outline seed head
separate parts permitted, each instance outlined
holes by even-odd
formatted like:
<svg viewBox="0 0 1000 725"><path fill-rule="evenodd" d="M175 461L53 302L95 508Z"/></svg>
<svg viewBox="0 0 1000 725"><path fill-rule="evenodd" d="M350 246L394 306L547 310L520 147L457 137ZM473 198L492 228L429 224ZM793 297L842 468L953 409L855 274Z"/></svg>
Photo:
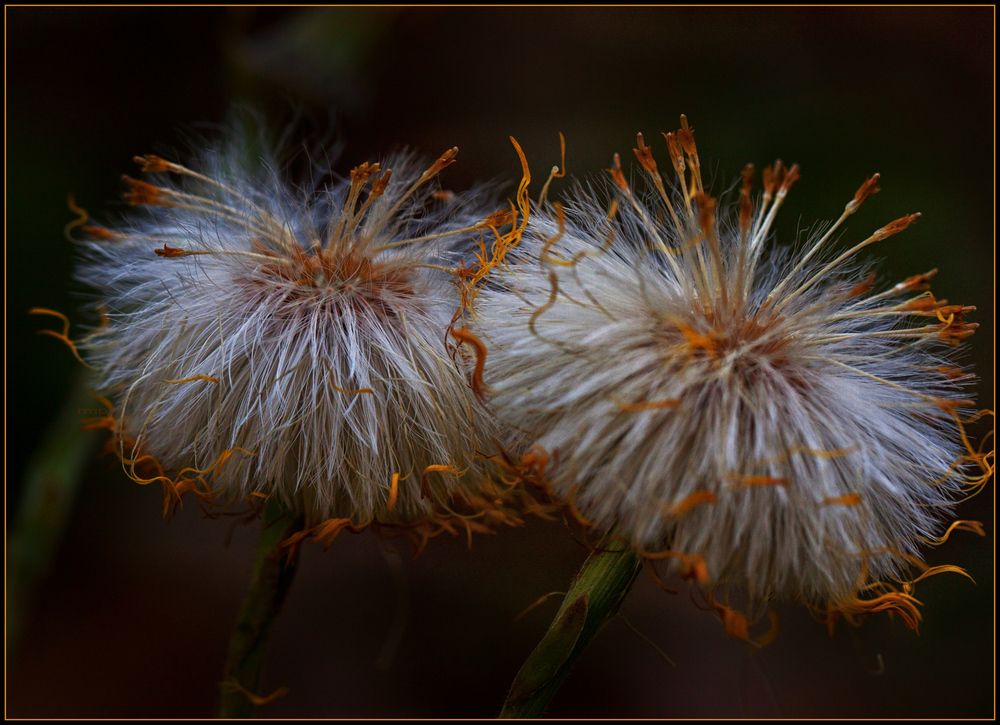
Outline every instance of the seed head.
<svg viewBox="0 0 1000 725"><path fill-rule="evenodd" d="M931 272L879 291L856 255L871 244L907 229L920 215L907 214L846 248L835 239L847 219L877 191L878 174L862 184L837 221L793 251L771 245L771 228L800 170L777 163L764 171L763 195L753 198L753 166L746 167L732 203L711 198L703 183L693 130L682 117L681 130L664 135L677 180L668 184L641 134L634 152L651 188L638 194L616 158L609 172L611 201L578 187L565 204L544 205L533 215L519 247L477 299L473 328L489 348L485 378L501 421L551 456L551 484L593 524L622 535L645 554L671 560L704 585L739 588L758 601L786 595L849 616L892 608L914 627L919 618L904 571L912 564L928 572L918 557L921 544L938 539L951 506L965 486L980 486L990 474L990 458L968 447L960 416L974 404L965 393L969 378L953 360L955 350L977 327L963 319L973 308L946 304L927 290ZM975 463L985 471L978 479L970 473Z"/></svg>
<svg viewBox="0 0 1000 725"><path fill-rule="evenodd" d="M193 169L151 154L136 158L147 179L125 178L127 202L144 208L110 230L103 227L86 242L79 277L96 290L106 321L80 346L116 409L111 421L126 468L136 481L169 483L172 491L218 492L230 499L272 493L321 517L344 516L357 522L413 516L446 499L460 473L473 480L481 463L475 451L488 449L494 433L466 379L466 366L474 357L447 334L460 299L451 274L451 244L475 239L486 227L475 194L442 194L434 177L454 161L458 148L449 149L428 167L403 154L387 163L362 163L343 179L307 188L292 185L273 155L251 164L261 145L239 137L224 148L204 153Z"/></svg>

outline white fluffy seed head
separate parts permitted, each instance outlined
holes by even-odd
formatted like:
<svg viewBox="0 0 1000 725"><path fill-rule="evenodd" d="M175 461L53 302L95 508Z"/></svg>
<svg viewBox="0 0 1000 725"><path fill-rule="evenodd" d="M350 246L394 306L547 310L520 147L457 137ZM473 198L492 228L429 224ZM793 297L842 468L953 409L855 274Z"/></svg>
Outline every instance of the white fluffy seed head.
<svg viewBox="0 0 1000 725"><path fill-rule="evenodd" d="M649 180L649 193L636 194L616 163L610 171L616 195L610 203L579 187L563 205L544 205L533 217L512 262L478 297L473 327L490 349L485 375L499 419L550 453L552 485L600 528L617 532L645 551L670 549L686 567L700 561L706 584L740 589L758 601L784 595L849 612L866 583L899 576L923 543L936 536L966 478L957 414L973 403L961 399L968 376L951 361L953 350L975 327L961 321L968 308L945 305L925 290L932 274L918 275L882 292L872 292L873 278L853 260L863 247L909 226L915 214L893 222L849 250L834 239L845 220L876 190L877 175L863 185L837 222L793 252L770 245L770 225L799 171L778 165L765 171L763 196L753 201L748 168L738 201L719 205L703 189L693 134L685 123L666 139L678 182L666 183L641 135L636 155Z"/></svg>
<svg viewBox="0 0 1000 725"><path fill-rule="evenodd" d="M127 179L126 200L146 208L113 228L93 227L78 276L97 291L106 321L81 347L115 404L120 451L127 469L137 480L199 481L233 500L258 492L272 493L319 516L345 516L359 521L416 516L447 497L459 471L474 481L480 464L475 451L488 449L495 433L467 383L462 356L446 335L459 301L449 270L451 244L477 235L481 218L476 197L439 192L434 177L456 157L452 148L427 168L404 154L384 164L361 164L346 178L308 189L291 185L278 162L260 156L260 145L238 137L224 149L205 153L193 170L155 156L137 158L150 181Z"/></svg>

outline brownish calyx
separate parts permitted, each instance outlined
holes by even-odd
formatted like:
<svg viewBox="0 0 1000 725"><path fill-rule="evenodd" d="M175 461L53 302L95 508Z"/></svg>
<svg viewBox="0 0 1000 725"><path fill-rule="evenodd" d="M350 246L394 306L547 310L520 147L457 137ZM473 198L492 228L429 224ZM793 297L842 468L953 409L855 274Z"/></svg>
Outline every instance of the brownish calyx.
<svg viewBox="0 0 1000 725"><path fill-rule="evenodd" d="M411 276L407 270L397 264L388 264L374 260L359 250L328 249L315 245L310 249L301 248L279 256L273 251L255 243L255 251L275 259L274 264L264 264L261 269L266 274L304 288L327 289L351 292L377 297L387 294L391 296L410 296L414 294Z"/></svg>
<svg viewBox="0 0 1000 725"><path fill-rule="evenodd" d="M785 335L771 335L775 325L780 324L780 320L775 318L759 319L755 316L738 320L720 321L707 311L702 325L695 321L686 322L678 320L668 322L665 331L669 344L679 346L691 357L717 360L734 353L770 358L772 365L783 357L788 341Z"/></svg>

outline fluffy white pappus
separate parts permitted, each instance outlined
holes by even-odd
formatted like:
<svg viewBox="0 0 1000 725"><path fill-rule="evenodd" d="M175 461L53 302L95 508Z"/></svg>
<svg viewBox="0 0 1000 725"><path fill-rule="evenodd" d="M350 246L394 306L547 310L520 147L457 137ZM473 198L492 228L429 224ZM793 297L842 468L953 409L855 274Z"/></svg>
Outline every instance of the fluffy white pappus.
<svg viewBox="0 0 1000 725"><path fill-rule="evenodd" d="M682 118L682 129L666 136L677 182L666 183L641 135L636 155L649 181L649 194L637 195L614 160L612 201L578 187L563 204L544 204L532 218L520 245L478 296L472 327L489 348L485 375L499 419L552 456L551 484L601 530L617 532L643 552L661 551L706 584L743 591L756 601L787 596L850 613L866 610L859 594L869 582L899 578L924 544L934 539L964 485L971 483L958 415L974 404L962 395L970 376L952 362L954 350L976 327L961 320L971 308L942 304L927 290L932 271L876 293L873 277L854 260L862 248L905 229L917 215L904 216L847 249L834 239L845 221L876 189L877 175L863 184L838 221L793 252L770 244L772 222L799 170L778 165L765 171L763 196L753 199L749 166L737 201L720 205L704 191L693 133ZM907 616L906 585L893 595Z"/></svg>
<svg viewBox="0 0 1000 725"><path fill-rule="evenodd" d="M447 335L460 300L448 266L454 263L451 245L475 237L483 227L482 198L440 191L435 176L456 158L453 148L427 167L404 155L382 164L361 164L346 178L308 188L296 187L283 177L281 163L260 157L259 144L237 139L224 149L206 153L193 169L153 156L136 158L151 180L127 179L126 201L145 207L114 228L91 227L78 277L95 289L106 321L80 346L114 403L122 459L135 480L181 483L194 479L232 501L261 491L320 515L350 517L358 521L410 518L447 499L460 471L473 481L481 464L476 452L490 448L496 432L466 380L466 361Z"/></svg>

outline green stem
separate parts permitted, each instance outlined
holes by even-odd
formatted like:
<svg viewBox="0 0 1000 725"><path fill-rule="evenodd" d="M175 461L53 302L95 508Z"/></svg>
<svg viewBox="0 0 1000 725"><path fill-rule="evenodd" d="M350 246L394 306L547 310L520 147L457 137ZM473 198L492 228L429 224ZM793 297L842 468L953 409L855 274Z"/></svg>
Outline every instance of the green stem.
<svg viewBox="0 0 1000 725"><path fill-rule="evenodd" d="M254 704L251 697L259 694L266 647L271 629L293 580L298 560L298 549L289 550L281 548L279 544L302 527L302 517L287 509L273 497L266 505L261 534L249 589L241 607L230 641L224 679L220 686L220 698L219 716L226 718L244 718L253 716Z"/></svg>
<svg viewBox="0 0 1000 725"><path fill-rule="evenodd" d="M607 537L583 563L548 631L524 663L515 678L500 714L501 718L528 718L541 716L569 673L576 660L604 624L615 615L637 576L641 564L635 554L625 545Z"/></svg>
<svg viewBox="0 0 1000 725"><path fill-rule="evenodd" d="M99 436L96 430L82 431L82 422L89 417L99 417L102 412L91 395L92 382L86 374L81 373L58 416L45 433L27 465L19 506L11 528L7 552L7 654L10 659L17 648L37 587L47 576L75 503L86 466L91 459L92 451Z"/></svg>

